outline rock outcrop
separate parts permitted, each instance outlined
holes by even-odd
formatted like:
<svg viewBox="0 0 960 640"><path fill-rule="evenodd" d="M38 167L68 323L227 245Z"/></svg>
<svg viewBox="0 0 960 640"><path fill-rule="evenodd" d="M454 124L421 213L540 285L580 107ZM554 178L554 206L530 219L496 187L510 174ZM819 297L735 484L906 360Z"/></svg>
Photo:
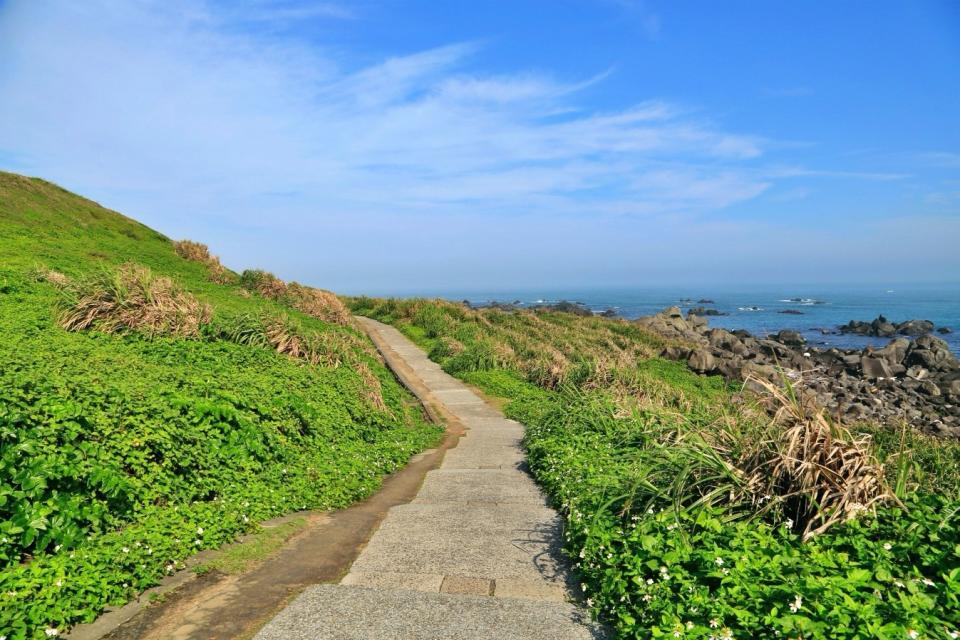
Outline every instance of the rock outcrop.
<svg viewBox="0 0 960 640"><path fill-rule="evenodd" d="M694 314L684 318L678 307L672 307L655 315L638 319L637 323L663 336L680 341L689 346L664 349L663 357L684 361L696 373L719 375L738 382L757 377L776 382L785 378L797 383L803 392L811 395L832 415L849 424L866 421L895 426L904 422L932 434L960 438L960 362L943 340L929 334L934 325L921 321L894 324L881 317L869 324L871 331L893 331L882 335L896 336L902 328L907 332L926 330L917 338L896 337L881 349L870 347L863 350L819 349L807 347L800 332L787 330L762 338L741 330L733 331L709 327L706 318Z"/></svg>
<svg viewBox="0 0 960 640"><path fill-rule="evenodd" d="M934 332L934 323L928 320L909 320L899 323L892 323L882 315L870 322L852 320L845 325L838 327L841 334L852 334L877 337L891 337L895 335L922 336Z"/></svg>

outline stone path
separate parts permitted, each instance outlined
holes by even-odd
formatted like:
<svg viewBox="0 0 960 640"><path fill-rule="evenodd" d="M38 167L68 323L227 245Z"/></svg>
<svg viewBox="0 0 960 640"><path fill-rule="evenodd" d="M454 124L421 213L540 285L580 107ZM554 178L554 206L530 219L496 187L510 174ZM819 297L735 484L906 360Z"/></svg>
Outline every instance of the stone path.
<svg viewBox="0 0 960 640"><path fill-rule="evenodd" d="M568 576L560 560L561 522L523 467L522 426L499 413L459 381L446 374L415 345L394 328L369 319L360 319L362 326L376 338L389 360L401 360L430 392L430 400L441 404L466 427L458 446L448 451L439 469L428 472L418 495L408 504L393 507L340 584L317 585L306 590L259 632L256 640L340 639L344 640L487 639L586 639L603 637L602 632L570 598Z"/></svg>

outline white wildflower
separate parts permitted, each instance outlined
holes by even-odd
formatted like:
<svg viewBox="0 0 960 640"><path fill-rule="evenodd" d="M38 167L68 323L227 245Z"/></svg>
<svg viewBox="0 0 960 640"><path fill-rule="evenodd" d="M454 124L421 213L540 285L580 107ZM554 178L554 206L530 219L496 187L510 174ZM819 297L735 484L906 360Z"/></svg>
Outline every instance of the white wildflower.
<svg viewBox="0 0 960 640"><path fill-rule="evenodd" d="M709 627L714 629L718 628L720 623L717 619L711 619L709 623Z"/></svg>
<svg viewBox="0 0 960 640"><path fill-rule="evenodd" d="M652 598L653 597L649 594L645 594L642 598L644 602L650 602Z"/></svg>
<svg viewBox="0 0 960 640"><path fill-rule="evenodd" d="M913 640L919 638L919 632L913 629L908 629L906 634L909 639Z"/></svg>
<svg viewBox="0 0 960 640"><path fill-rule="evenodd" d="M794 601L790 604L789 609L790 607L791 612L796 613L802 606L802 598L798 593L795 597Z"/></svg>
<svg viewBox="0 0 960 640"><path fill-rule="evenodd" d="M721 566L724 564L724 561L722 557L716 557L715 560L716 565Z"/></svg>
<svg viewBox="0 0 960 640"><path fill-rule="evenodd" d="M927 586L934 586L935 584L933 581L928 578L922 578L922 583Z"/></svg>
<svg viewBox="0 0 960 640"><path fill-rule="evenodd" d="M130 552L130 549L127 547L123 547L122 550L123 553L126 554Z"/></svg>
<svg viewBox="0 0 960 640"><path fill-rule="evenodd" d="M892 544L888 543L885 543L883 546L884 550L888 551L892 550Z"/></svg>
<svg viewBox="0 0 960 640"><path fill-rule="evenodd" d="M197 530L197 534L199 535L203 535L204 531L202 527L198 527Z"/></svg>
<svg viewBox="0 0 960 640"><path fill-rule="evenodd" d="M62 547L62 545L58 544L54 546L54 553L59 552Z"/></svg>
<svg viewBox="0 0 960 640"><path fill-rule="evenodd" d="M901 589L905 587L904 583L902 581L896 580L895 582L894 580L894 585Z"/></svg>
<svg viewBox="0 0 960 640"><path fill-rule="evenodd" d="M654 580L652 578L648 578L646 581L647 586L648 585L650 585L654 584Z"/></svg>
<svg viewBox="0 0 960 640"><path fill-rule="evenodd" d="M54 637L59 636L59 632L60 633L58 629L53 627L49 627L45 629L45 635L49 637Z"/></svg>

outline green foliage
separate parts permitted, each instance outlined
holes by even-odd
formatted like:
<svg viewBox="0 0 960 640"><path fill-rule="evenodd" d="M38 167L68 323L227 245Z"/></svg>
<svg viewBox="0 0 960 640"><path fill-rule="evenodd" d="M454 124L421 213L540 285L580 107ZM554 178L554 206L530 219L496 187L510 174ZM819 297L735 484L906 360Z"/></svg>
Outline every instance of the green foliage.
<svg viewBox="0 0 960 640"><path fill-rule="evenodd" d="M106 606L121 605L177 568L194 552L218 546L256 528L259 521L296 510L341 508L376 491L382 478L439 438L439 428L426 424L408 394L373 355L371 347L356 329L322 321L259 296L239 296L237 288L211 282L206 265L178 257L169 240L145 227L40 180L0 174L0 363L0 611L0 635L11 639L46 638L47 628L64 632L76 622L93 620ZM31 276L39 264L80 281L133 260L214 308L213 318L193 337L128 332L65 331L55 321L62 294L56 286ZM343 366L314 366L276 352L268 339L266 322L284 314L304 334L337 351ZM383 389L379 408L367 400L372 379Z"/></svg>
<svg viewBox="0 0 960 640"><path fill-rule="evenodd" d="M354 311L393 323L430 352L444 368L487 393L507 400L505 413L528 426L524 442L531 471L566 518L566 546L594 613L613 626L621 638L957 638L960 624L960 445L915 434L873 429L876 454L884 460L905 507L885 505L872 514L842 523L804 543L791 529L793 524L777 504L790 496L754 496L747 477L731 465L780 429L755 410L741 407L722 378L696 376L682 364L654 357L661 342L629 323L557 313L476 311L443 302L351 300ZM456 340L463 350L451 350L443 341ZM426 317L431 324L430 335L418 322ZM423 304L434 304L435 311L423 312Z"/></svg>

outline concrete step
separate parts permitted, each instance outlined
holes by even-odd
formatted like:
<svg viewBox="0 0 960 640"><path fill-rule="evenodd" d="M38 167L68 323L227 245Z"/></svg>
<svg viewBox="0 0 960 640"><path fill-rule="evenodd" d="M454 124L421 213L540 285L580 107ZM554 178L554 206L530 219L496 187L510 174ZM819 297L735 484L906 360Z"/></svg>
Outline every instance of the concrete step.
<svg viewBox="0 0 960 640"><path fill-rule="evenodd" d="M524 472L513 470L442 468L428 472L419 493L411 504L438 502L468 503L472 505L478 502L507 503L528 503L546 505L546 500L539 488Z"/></svg>
<svg viewBox="0 0 960 640"><path fill-rule="evenodd" d="M567 603L403 590L384 590L359 586L319 585L305 591L256 635L255 640L585 640L604 638L603 631L589 622L575 606Z"/></svg>

